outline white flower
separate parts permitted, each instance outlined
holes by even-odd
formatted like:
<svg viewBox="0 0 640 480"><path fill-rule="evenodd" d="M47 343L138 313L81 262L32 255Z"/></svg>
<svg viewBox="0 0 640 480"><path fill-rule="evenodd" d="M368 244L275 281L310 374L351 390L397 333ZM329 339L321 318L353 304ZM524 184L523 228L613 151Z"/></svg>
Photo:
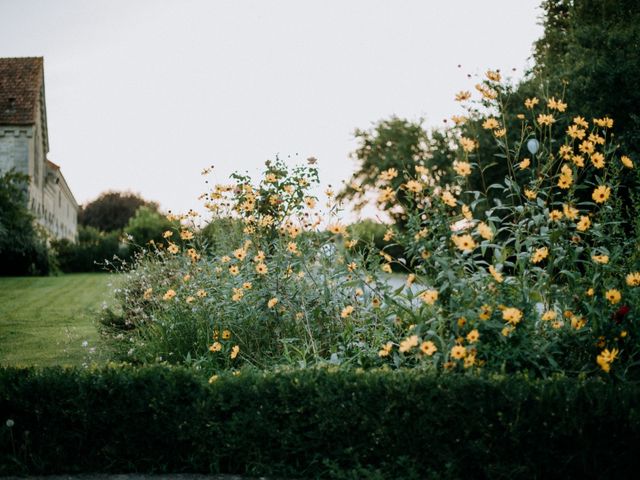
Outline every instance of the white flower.
<svg viewBox="0 0 640 480"><path fill-rule="evenodd" d="M15 424L15 422L11 419L7 419L6 421L6 425L8 428L12 428Z"/></svg>
<svg viewBox="0 0 640 480"><path fill-rule="evenodd" d="M88 346L88 340L87 342L86 340L82 342L82 347L85 348Z"/></svg>

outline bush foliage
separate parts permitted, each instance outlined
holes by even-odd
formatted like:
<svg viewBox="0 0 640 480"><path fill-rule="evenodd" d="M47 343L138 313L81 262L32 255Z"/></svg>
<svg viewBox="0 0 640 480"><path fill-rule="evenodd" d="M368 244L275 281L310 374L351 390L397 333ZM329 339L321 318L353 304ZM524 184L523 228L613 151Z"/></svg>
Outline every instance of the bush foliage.
<svg viewBox="0 0 640 480"><path fill-rule="evenodd" d="M309 369L275 373L243 371L239 376L227 374L210 382L192 370L158 367L140 369L112 368L90 371L0 369L0 474L27 474L89 472L194 472L263 475L291 478L599 478L606 477L633 478L639 466L640 420L637 409L640 393L636 385L569 379L530 380L521 376L488 378L453 376L435 376L409 370L360 372L340 369Z"/></svg>

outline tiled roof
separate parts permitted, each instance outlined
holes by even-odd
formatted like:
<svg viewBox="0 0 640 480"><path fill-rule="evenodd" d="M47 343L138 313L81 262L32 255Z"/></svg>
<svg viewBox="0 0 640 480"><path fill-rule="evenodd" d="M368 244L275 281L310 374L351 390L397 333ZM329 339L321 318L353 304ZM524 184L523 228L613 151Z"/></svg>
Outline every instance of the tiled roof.
<svg viewBox="0 0 640 480"><path fill-rule="evenodd" d="M43 69L43 57L26 57L24 58L0 58L0 125L27 125L35 123L36 109L40 91L44 80Z"/></svg>

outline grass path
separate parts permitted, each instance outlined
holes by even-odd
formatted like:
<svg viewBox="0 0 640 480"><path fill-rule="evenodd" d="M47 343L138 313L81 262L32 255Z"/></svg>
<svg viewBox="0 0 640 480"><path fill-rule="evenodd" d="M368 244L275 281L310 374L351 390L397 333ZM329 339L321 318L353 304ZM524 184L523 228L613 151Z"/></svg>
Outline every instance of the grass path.
<svg viewBox="0 0 640 480"><path fill-rule="evenodd" d="M110 286L117 276L105 273L93 273L91 274L72 274L55 277L28 277L0 278L0 365L79 365L90 356L90 350L98 345L99 337L96 329L95 320L103 302L111 301L113 288ZM88 346L83 347L83 341L88 341Z"/></svg>

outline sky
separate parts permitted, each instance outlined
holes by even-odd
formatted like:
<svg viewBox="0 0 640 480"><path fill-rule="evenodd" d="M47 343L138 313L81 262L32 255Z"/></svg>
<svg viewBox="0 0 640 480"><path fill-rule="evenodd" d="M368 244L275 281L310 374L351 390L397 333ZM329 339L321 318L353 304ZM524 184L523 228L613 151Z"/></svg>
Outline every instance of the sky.
<svg viewBox="0 0 640 480"><path fill-rule="evenodd" d="M472 89L478 75L496 67L518 79L531 64L532 44L541 34L539 0L314 0L0 0L0 57L43 56L50 146L49 159L59 165L79 204L85 204L106 190L133 191L173 212L202 209L197 197L207 189L200 170L214 164L214 181L222 183L237 169L257 176L266 161L278 155L292 165L312 156L318 158L322 184L338 187L357 169L349 155L357 146L353 133L356 128L371 128L376 121L395 115L413 120L424 119L425 128L444 125L442 120L462 111L452 98L461 89Z"/></svg>

